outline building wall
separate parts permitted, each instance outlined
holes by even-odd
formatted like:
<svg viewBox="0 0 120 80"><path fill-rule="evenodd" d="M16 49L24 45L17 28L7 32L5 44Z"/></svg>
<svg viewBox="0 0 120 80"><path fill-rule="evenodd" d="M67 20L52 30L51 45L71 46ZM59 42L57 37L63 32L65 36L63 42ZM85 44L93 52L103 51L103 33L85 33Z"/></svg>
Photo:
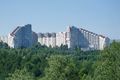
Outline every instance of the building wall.
<svg viewBox="0 0 120 80"><path fill-rule="evenodd" d="M31 47L32 45L32 41L33 37L32 39L33 36L31 26L30 24L23 26L22 29L21 33L19 35L23 34L22 35L22 39L21 37L22 41L22 46L25 47Z"/></svg>
<svg viewBox="0 0 120 80"><path fill-rule="evenodd" d="M85 43L81 45L85 45L85 48L93 50L99 50L99 35L94 33L81 28L80 30L83 35L83 39L85 39L81 42Z"/></svg>
<svg viewBox="0 0 120 80"><path fill-rule="evenodd" d="M9 34L8 35L8 45L13 48L14 48L14 37Z"/></svg>
<svg viewBox="0 0 120 80"><path fill-rule="evenodd" d="M8 36L0 36L0 42L8 43Z"/></svg>
<svg viewBox="0 0 120 80"><path fill-rule="evenodd" d="M100 34L99 39L99 49L102 50L109 45L110 39L107 37L101 36Z"/></svg>
<svg viewBox="0 0 120 80"><path fill-rule="evenodd" d="M56 46L60 47L62 45L66 45L67 44L66 41L66 32L58 32L60 33L56 33Z"/></svg>
<svg viewBox="0 0 120 80"><path fill-rule="evenodd" d="M79 29L74 27L74 26L69 27L71 26L69 26L67 30L67 39L66 40L68 41L66 41L68 45L68 48L71 48L80 47L80 33Z"/></svg>
<svg viewBox="0 0 120 80"><path fill-rule="evenodd" d="M56 46L56 33L38 33L38 41L41 45L45 45L49 47L49 46L54 47Z"/></svg>
<svg viewBox="0 0 120 80"><path fill-rule="evenodd" d="M32 45L36 44L38 41L38 37L37 33L33 32L32 33Z"/></svg>
<svg viewBox="0 0 120 80"><path fill-rule="evenodd" d="M50 41L50 45L51 47L55 47L56 45L56 33L51 33Z"/></svg>
<svg viewBox="0 0 120 80"><path fill-rule="evenodd" d="M70 26L68 27L66 32L60 32L55 34L57 35L53 37L49 36L43 36L38 38L38 41L42 44L49 46L51 45L53 47L63 45L61 44L65 45L67 44L69 49L70 48L80 47L85 50L103 50L105 46L106 47L108 44L109 46L109 40L110 42L109 38L104 37L102 36L89 31L81 28L79 29L73 26ZM45 35L44 33L43 35Z"/></svg>
<svg viewBox="0 0 120 80"><path fill-rule="evenodd" d="M36 34L33 32L32 31L31 25L29 24L21 27L17 27L14 31L13 29L13 32L8 35L8 45L13 48L23 48L21 47L25 48L30 47L34 44L37 43L38 38L37 40L37 34Z"/></svg>
<svg viewBox="0 0 120 80"><path fill-rule="evenodd" d="M38 42L42 45L44 45L43 41L44 35L43 33L38 33Z"/></svg>
<svg viewBox="0 0 120 80"><path fill-rule="evenodd" d="M67 32L63 32L53 33L57 35L53 37L52 38L51 33L47 34L49 33L42 33L38 34L39 38L38 36L38 42L39 42L43 45L47 45L49 48L50 44L52 47L58 46L61 46L62 44L64 45L68 45L68 48L72 48L79 47L83 50L103 50L105 46L109 45L109 38L104 37L95 33L89 31L81 28L77 28L73 26L69 26L66 31Z"/></svg>

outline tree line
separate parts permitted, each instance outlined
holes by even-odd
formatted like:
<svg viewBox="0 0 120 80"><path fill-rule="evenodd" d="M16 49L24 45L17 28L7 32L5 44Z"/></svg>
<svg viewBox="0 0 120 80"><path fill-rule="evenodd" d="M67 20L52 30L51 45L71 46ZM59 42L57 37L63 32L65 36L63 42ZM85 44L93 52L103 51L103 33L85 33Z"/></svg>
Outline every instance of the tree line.
<svg viewBox="0 0 120 80"><path fill-rule="evenodd" d="M120 43L118 42L113 41L110 45L110 46L101 51L98 50L94 51L87 51L85 52L80 50L80 48L76 48L72 50L69 49L65 46L58 47L54 48L48 47L44 45L39 44L39 43L30 48L26 48L18 49L9 48L7 44L2 42L0 42L0 80L120 80L120 56Z"/></svg>

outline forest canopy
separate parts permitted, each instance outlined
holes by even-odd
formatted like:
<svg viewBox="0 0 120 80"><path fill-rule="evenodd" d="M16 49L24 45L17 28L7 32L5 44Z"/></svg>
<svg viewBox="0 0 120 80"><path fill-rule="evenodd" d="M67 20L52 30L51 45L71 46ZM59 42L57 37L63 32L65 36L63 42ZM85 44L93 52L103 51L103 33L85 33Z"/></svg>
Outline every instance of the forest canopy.
<svg viewBox="0 0 120 80"><path fill-rule="evenodd" d="M9 48L8 45L2 42L0 42L0 80L120 80L120 56L120 43L114 41L114 42L110 44L110 46L101 51L95 50L97 51L85 51L87 52L82 51L78 48L74 49L75 50L70 50L64 46L53 48L49 47L49 48L43 45L40 45L39 43L30 48L26 48L18 49Z"/></svg>

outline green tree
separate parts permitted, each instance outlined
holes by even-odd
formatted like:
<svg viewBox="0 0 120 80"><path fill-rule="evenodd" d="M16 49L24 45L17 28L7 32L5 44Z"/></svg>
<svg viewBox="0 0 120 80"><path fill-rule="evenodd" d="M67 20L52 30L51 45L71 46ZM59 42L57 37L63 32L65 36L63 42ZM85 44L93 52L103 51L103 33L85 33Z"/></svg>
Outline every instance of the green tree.
<svg viewBox="0 0 120 80"><path fill-rule="evenodd" d="M0 43L0 48L9 48L7 43L1 42Z"/></svg>
<svg viewBox="0 0 120 80"><path fill-rule="evenodd" d="M120 61L119 63L120 59L120 43L114 42L109 46L111 47L106 48L102 53L101 63L99 65L96 69L94 76L94 80L120 80Z"/></svg>
<svg viewBox="0 0 120 80"><path fill-rule="evenodd" d="M53 55L48 59L48 63L49 67L45 69L47 70L45 72L45 77L39 80L79 80L78 71L77 65L76 62L72 57L68 56L57 55Z"/></svg>
<svg viewBox="0 0 120 80"><path fill-rule="evenodd" d="M33 76L29 74L31 73L27 72L27 70L25 68L21 70L16 70L15 72L10 74L9 77L8 77L4 80L34 80Z"/></svg>

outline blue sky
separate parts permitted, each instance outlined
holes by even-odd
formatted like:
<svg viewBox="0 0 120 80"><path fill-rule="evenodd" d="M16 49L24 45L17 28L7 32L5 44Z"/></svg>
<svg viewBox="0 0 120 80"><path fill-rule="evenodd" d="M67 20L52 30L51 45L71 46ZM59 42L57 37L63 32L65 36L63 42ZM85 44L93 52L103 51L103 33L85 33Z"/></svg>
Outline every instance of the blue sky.
<svg viewBox="0 0 120 80"><path fill-rule="evenodd" d="M67 26L72 25L76 26L77 27L81 27L85 29L89 30L93 32L107 36L113 39L120 39L120 0L0 0L0 35L6 35L13 30L16 26L28 24L32 24L32 29L36 32L56 32L65 31Z"/></svg>

